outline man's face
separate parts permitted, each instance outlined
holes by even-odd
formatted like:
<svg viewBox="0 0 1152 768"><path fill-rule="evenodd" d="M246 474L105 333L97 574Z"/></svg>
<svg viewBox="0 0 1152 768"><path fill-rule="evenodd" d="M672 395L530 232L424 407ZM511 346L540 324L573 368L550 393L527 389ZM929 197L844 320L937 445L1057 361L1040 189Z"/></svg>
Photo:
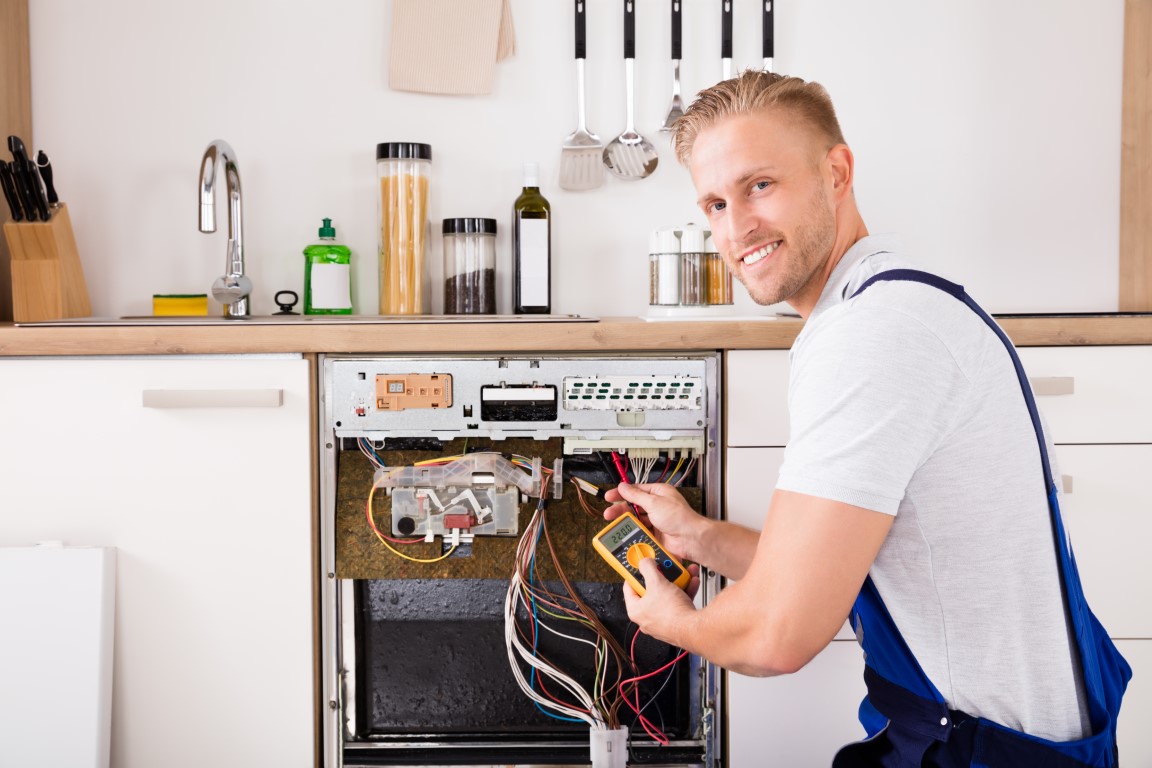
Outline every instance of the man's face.
<svg viewBox="0 0 1152 768"><path fill-rule="evenodd" d="M807 287L830 256L836 237L835 211L830 201L824 160L827 152L818 139L784 113L764 111L725 118L697 134L690 157L690 170L700 205L708 219L714 241L727 266L758 304L767 305L787 300Z"/></svg>

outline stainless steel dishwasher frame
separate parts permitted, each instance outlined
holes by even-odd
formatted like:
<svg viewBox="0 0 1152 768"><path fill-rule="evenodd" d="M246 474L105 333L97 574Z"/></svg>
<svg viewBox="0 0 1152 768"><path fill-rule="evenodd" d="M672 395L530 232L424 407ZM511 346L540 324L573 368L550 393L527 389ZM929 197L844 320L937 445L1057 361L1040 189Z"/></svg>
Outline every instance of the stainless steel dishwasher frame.
<svg viewBox="0 0 1152 768"><path fill-rule="evenodd" d="M575 446L649 445L657 447L670 441L701 446L697 454L706 515L721 518L721 358L718 352L664 354L644 353L591 354L389 355L319 355L320 564L322 752L324 768L339 768L347 764L445 765L442 749L434 764L420 759L419 752L429 744L419 739L377 745L361 740L355 729L357 670L353 579L336 579L335 518L338 455L344 439L364 437L374 440L402 437L485 437L497 441L510 437L565 438ZM668 763L648 762L649 766L670 765L716 768L725 764L721 749L724 720L721 669L692 656L699 688L693 695L699 711L700 761ZM453 402L449 408L378 411L375 407L376 375L451 374ZM687 409L623 396L606 406L572 388L595 381L603 393L613 384L643 384L678 378L698 382L698 405ZM523 395L519 390L544 391L552 387L557 399L557 418L550 421L483 420L481 406L491 392ZM401 750L418 755L396 763L377 751L381 762L346 761L346 747L360 749ZM697 604L702 606L720 590L720 576L702 569ZM506 743L511 757L523 745L513 739ZM565 395L575 402L566 406Z"/></svg>

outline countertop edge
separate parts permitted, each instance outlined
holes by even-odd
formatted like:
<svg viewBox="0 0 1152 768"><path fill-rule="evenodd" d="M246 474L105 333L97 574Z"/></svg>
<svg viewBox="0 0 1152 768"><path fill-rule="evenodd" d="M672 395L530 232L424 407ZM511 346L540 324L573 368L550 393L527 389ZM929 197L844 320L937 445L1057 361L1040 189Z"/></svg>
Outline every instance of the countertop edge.
<svg viewBox="0 0 1152 768"><path fill-rule="evenodd" d="M760 319L647 321L638 317L622 317L575 323L422 323L377 325L332 323L319 326L149 326L17 327L10 323L0 323L0 357L28 356L307 353L347 353L351 354L575 351L788 349L804 324L799 319L782 317ZM1083 317L998 317L1000 325L1017 346L1136 345L1152 344L1152 316L1105 316Z"/></svg>

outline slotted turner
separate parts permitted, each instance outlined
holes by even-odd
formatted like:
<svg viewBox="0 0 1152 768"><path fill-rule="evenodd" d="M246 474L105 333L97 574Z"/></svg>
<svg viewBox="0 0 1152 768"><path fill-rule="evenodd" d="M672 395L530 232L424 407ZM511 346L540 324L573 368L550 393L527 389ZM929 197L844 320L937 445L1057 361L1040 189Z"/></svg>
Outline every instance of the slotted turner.
<svg viewBox="0 0 1152 768"><path fill-rule="evenodd" d="M624 0L624 50L627 106L625 130L606 147L603 153L604 163L611 172L619 178L627 180L643 179L651 175L657 167L658 155L653 145L635 131L634 122L635 5L636 0Z"/></svg>
<svg viewBox="0 0 1152 768"><path fill-rule="evenodd" d="M598 136L589 132L586 125L584 65L586 54L586 35L585 0L575 0L575 51L577 82L578 129L568 136L563 144L560 167L560 187L567 190L578 191L597 188L603 184L604 168L602 160L603 144Z"/></svg>

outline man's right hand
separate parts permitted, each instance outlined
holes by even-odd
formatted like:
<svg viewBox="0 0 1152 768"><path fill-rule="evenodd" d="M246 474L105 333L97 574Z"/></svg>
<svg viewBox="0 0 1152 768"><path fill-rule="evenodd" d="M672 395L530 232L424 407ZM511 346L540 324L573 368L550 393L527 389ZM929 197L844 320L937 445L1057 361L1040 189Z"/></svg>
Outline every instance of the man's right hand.
<svg viewBox="0 0 1152 768"><path fill-rule="evenodd" d="M633 506L637 515L656 537L664 548L674 555L685 560L698 560L692 555L697 546L699 537L708 520L696 512L675 488L665 483L635 484L621 483L618 487L606 491L605 499L613 504L604 511L604 518L610 521L630 510L629 503Z"/></svg>

